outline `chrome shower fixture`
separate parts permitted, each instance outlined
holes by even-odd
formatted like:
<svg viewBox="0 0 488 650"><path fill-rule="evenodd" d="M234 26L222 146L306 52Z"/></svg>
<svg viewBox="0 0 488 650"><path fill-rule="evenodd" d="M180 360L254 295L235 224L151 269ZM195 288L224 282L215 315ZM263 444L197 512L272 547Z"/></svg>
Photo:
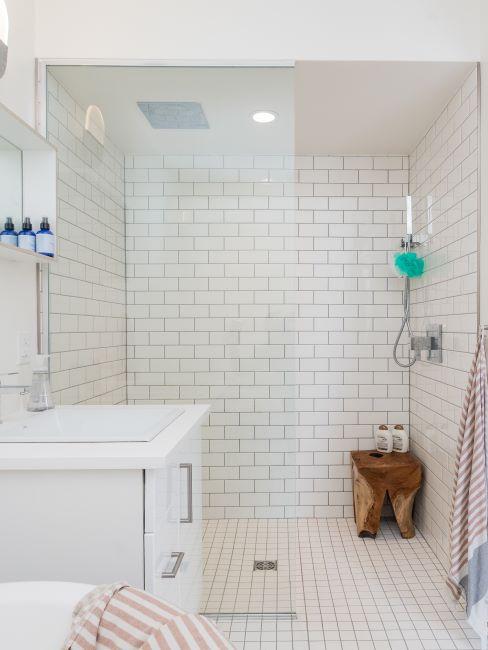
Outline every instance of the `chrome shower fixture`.
<svg viewBox="0 0 488 650"><path fill-rule="evenodd" d="M405 275L405 284L403 294L403 316L401 326L395 341L393 349L393 359L400 367L407 368L411 367L417 361L417 356L415 352L412 357L408 356L408 361L404 363L398 359L398 346L405 327L406 328L411 341L413 335L410 323L410 278Z"/></svg>
<svg viewBox="0 0 488 650"><path fill-rule="evenodd" d="M407 251L413 249L418 248L416 247L420 246L420 242L416 241L413 240L413 235L408 233L406 237L401 239L401 247Z"/></svg>
<svg viewBox="0 0 488 650"><path fill-rule="evenodd" d="M412 200L412 196L408 194L405 198L406 204L406 237L401 239L401 247L407 251L408 251L420 245L419 242L413 242L413 221Z"/></svg>

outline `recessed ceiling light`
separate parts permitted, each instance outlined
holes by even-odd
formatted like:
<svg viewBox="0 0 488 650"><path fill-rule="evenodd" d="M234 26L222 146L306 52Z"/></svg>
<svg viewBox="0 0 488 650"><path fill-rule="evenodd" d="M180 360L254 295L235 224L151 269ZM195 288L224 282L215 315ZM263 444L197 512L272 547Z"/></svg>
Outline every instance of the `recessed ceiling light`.
<svg viewBox="0 0 488 650"><path fill-rule="evenodd" d="M275 121L278 116L276 112L260 110L256 111L252 114L252 118L256 123L263 124L267 124Z"/></svg>

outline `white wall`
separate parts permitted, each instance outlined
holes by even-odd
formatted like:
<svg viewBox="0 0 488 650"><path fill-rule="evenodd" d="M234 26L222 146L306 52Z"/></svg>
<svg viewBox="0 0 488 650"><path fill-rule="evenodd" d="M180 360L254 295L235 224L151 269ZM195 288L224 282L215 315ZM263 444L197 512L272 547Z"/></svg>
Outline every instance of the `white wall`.
<svg viewBox="0 0 488 650"><path fill-rule="evenodd" d="M477 73L475 69L435 122L410 157L410 192L413 196L414 212L414 238L422 243L417 252L425 259L426 273L420 278L412 280L412 325L415 334L424 334L427 323L440 323L443 328L443 364L417 361L410 371L410 421L412 448L424 465L424 482L416 502L416 522L441 562L447 566L449 521L459 421L468 375L476 340L477 318L478 116Z"/></svg>
<svg viewBox="0 0 488 650"><path fill-rule="evenodd" d="M5 341L0 354L0 373L13 372L20 372L20 376L10 378L11 383L30 380L30 366L17 366L17 333L30 333L33 354L36 350L37 323L36 278L34 265L14 264L0 261L0 277L7 278L2 287L2 316L0 320L0 340ZM34 22L35 16L33 0L6 0L10 23L9 56L6 74L0 81L0 102L30 124L34 125L34 94L35 90L34 79ZM16 408L19 404L16 397L3 398L4 413ZM0 381L8 381L4 377L0 377Z"/></svg>
<svg viewBox="0 0 488 650"><path fill-rule="evenodd" d="M35 4L34 0L6 0L9 17L9 44L8 63L5 76L0 81L0 102L4 104L21 118L32 126L34 125L35 93Z"/></svg>
<svg viewBox="0 0 488 650"><path fill-rule="evenodd" d="M305 0L299 3L294 0L249 0L240 3L217 0L207 3L196 0L182 0L170 3L159 0L142 0L137 3L127 0L87 0L77 3L64 0L36 0L38 13L37 44L36 52L39 57L171 59L235 59L258 60L308 59L385 60L478 60L480 0L411 0L407 2L387 0L340 0Z"/></svg>
<svg viewBox="0 0 488 650"><path fill-rule="evenodd" d="M208 517L293 517L296 491L299 516L339 517L352 515L349 450L372 448L374 424L408 422L408 374L392 362L392 345L401 322L401 283L388 264L390 251L397 249L403 230L403 210L408 178L406 156L156 156L126 156L126 189L128 297L128 398L136 403L206 401L212 405L204 442L205 505Z"/></svg>
<svg viewBox="0 0 488 650"><path fill-rule="evenodd" d="M56 402L63 404L85 403L108 404L126 402L126 315L125 270L124 165L123 155L106 137L103 147L84 128L85 111L71 97L52 75L48 74L47 132L49 142L56 148L58 156L58 211L57 228L58 260L50 269L49 282L50 313L49 318L52 384Z"/></svg>

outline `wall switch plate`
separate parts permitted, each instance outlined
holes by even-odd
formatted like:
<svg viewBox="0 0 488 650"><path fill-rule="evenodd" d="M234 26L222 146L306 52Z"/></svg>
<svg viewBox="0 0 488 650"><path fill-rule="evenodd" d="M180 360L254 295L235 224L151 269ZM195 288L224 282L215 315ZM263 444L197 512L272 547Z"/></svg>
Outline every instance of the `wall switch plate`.
<svg viewBox="0 0 488 650"><path fill-rule="evenodd" d="M29 363L31 358L31 335L28 333L19 333L17 337L17 361L18 365L24 365Z"/></svg>

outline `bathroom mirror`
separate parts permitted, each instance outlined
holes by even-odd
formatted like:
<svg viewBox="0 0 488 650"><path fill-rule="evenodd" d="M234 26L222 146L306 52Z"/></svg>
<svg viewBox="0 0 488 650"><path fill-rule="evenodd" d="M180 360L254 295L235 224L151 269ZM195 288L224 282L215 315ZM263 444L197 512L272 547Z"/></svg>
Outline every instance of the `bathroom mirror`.
<svg viewBox="0 0 488 650"><path fill-rule="evenodd" d="M2 230L6 217L12 217L17 229L20 225L22 214L22 154L21 150L4 138L0 137L0 224Z"/></svg>

